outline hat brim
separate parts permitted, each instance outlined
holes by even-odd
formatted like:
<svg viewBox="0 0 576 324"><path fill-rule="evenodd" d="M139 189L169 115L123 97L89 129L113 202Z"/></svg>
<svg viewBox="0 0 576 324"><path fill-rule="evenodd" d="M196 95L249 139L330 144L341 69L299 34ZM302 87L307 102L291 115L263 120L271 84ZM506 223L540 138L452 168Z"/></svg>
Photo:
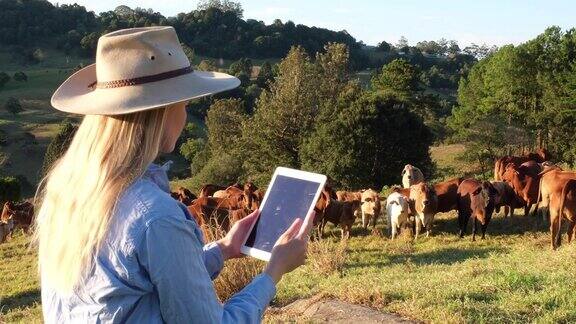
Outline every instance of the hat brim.
<svg viewBox="0 0 576 324"><path fill-rule="evenodd" d="M56 90L51 99L51 103L54 108L69 113L89 115L93 114L100 115L113 115L131 113L160 107L213 94L232 89L240 85L240 79L224 73L199 71L195 70L191 73L168 79L136 85L105 89L97 88L93 89L88 86L96 81L96 65L92 64L78 71L72 75Z"/></svg>

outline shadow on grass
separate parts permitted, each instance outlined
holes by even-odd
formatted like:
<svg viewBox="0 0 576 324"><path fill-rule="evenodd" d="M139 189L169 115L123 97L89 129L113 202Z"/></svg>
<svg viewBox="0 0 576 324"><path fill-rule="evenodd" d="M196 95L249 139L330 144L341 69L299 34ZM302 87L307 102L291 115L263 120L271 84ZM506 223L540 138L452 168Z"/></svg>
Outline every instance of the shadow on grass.
<svg viewBox="0 0 576 324"><path fill-rule="evenodd" d="M32 306L36 303L40 303L40 289L30 289L10 296L6 297L0 299L0 314L5 314L15 309L23 308Z"/></svg>
<svg viewBox="0 0 576 324"><path fill-rule="evenodd" d="M500 215L493 215L487 229L487 235L515 235L529 233L544 233L549 231L549 224L543 222L542 219L530 216L524 216L517 213L514 216L505 218ZM444 233L457 235L459 231L457 215L455 214L450 217L435 218L434 223L434 233ZM471 236L472 223L472 219L470 219L468 223L466 234ZM480 233L480 229L478 229L478 233Z"/></svg>
<svg viewBox="0 0 576 324"><path fill-rule="evenodd" d="M501 253L507 251L507 248L495 247L479 247L466 249L456 248L448 248L422 253L403 253L394 255L390 255L383 251L380 252L381 261L371 262L360 262L352 264L346 264L344 268L350 268L369 267L373 266L380 267L402 264L410 264L418 266L427 265L450 265L472 259L481 259L486 258L492 253ZM373 257L379 258L374 255Z"/></svg>

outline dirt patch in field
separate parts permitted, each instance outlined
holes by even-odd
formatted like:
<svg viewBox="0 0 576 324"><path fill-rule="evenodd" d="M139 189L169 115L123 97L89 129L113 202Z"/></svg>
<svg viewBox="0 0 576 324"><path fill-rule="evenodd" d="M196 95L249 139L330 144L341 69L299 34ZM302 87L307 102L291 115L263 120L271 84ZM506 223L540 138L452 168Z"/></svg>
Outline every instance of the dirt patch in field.
<svg viewBox="0 0 576 324"><path fill-rule="evenodd" d="M269 313L266 317L266 322L327 323L418 323L395 314L387 313L383 313L377 310L364 306L352 304L335 299L312 297L305 299L301 299L281 308L270 308Z"/></svg>

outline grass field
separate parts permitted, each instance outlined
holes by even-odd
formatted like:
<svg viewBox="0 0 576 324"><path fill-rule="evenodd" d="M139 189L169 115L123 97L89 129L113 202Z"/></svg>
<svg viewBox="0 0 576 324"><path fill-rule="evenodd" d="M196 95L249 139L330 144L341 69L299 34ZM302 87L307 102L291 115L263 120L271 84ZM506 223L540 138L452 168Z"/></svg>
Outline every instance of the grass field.
<svg viewBox="0 0 576 324"><path fill-rule="evenodd" d="M420 239L416 242L405 236L393 242L386 237L370 235L357 227L353 229L353 237L342 247L334 228L322 242L316 244L306 265L287 275L279 285L273 306L282 306L300 298L315 296L332 297L427 322L496 322L500 323L519 322L576 322L576 246L566 245L554 252L549 249L549 238L546 225L534 219L517 216L505 219L497 215L488 228L488 239L471 242L470 237L459 239L456 235L457 229L455 213L437 215L433 237ZM10 63L6 53L0 52L0 67L11 74L24 69L30 80L26 83L10 82L0 92L0 106L11 96L20 98L25 111L15 117L0 109L0 130L9 135L8 145L0 148L0 169L3 174L24 175L34 184L49 140L56 132L58 123L67 116L49 108L49 96L70 72L69 68L81 62L77 57L67 60L64 56L47 51L45 61L36 66L23 68ZM0 323L28 323L41 322L41 307L35 252L27 248L28 238L19 232L11 241L0 246ZM431 148L432 158L437 164L437 179L476 171L474 167L464 164L456 158L464 149L464 145L444 145ZM243 262L232 262L221 276L227 280L233 280ZM268 314L265 320L273 322L286 318ZM185 168L186 161L176 161L176 168ZM360 75L364 82L369 81L369 72ZM383 233L386 227L380 222L379 228ZM31 141L29 134L34 135L36 141ZM222 286L222 279L217 285Z"/></svg>
<svg viewBox="0 0 576 324"><path fill-rule="evenodd" d="M457 226L455 213L437 214L433 237L421 238L415 243L407 235L393 241L385 237L368 234L358 227L353 228L353 235L343 250L339 247L338 229L332 229L322 243L327 245L311 254L308 264L285 276L279 285L273 306L282 306L300 298L315 296L332 297L427 322L455 323L474 322L483 323L564 322L576 322L576 246L564 244L558 251L550 251L547 225L533 218L520 216L509 218L495 216L488 228L487 239L472 242L470 236L460 239L456 236ZM0 322L36 322L42 320L34 253L26 248L26 238L19 234L13 241L0 245L0 277L3 283L0 287ZM445 152L460 153L462 146L433 147L433 157L440 167L461 170L464 166ZM242 263L233 263L221 274L228 280L234 277ZM275 322L286 318L272 314L266 316L266 322ZM385 227L381 221L379 228L384 233Z"/></svg>

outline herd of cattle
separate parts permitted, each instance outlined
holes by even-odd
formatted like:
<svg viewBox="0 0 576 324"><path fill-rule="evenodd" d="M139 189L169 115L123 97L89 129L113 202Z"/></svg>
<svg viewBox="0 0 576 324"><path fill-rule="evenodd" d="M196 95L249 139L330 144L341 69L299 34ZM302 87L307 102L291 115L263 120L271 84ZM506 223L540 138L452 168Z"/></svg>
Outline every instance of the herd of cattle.
<svg viewBox="0 0 576 324"><path fill-rule="evenodd" d="M330 222L341 228L342 238L348 238L356 219L360 217L362 227L367 230L370 225L374 231L384 204L389 234L393 240L402 230L411 230L416 240L424 231L427 237L431 234L435 215L455 210L458 214L459 236L464 237L468 222L472 220L472 240L474 240L479 226L483 239L494 212L504 208L504 217L511 216L516 208L524 208L524 215L528 216L533 205L533 216L539 215L545 219L549 216L552 248L557 248L561 242L560 230L563 217L568 221L568 243L573 239L576 222L576 172L563 170L550 162L550 154L541 148L535 153L530 153L523 156L504 156L495 162L494 181L482 181L472 178L455 178L434 184L427 182L420 169L409 164L401 171L402 187L393 187L387 198L372 189L356 191L335 191L328 184L324 187L315 207L316 216L314 221L318 236L322 237L326 223ZM208 184L202 187L197 196L183 186L171 193L172 197L186 205L190 213L205 232L215 228L227 231L233 223L259 208L265 192L249 181L242 185L237 183L227 186ZM9 201L5 203L0 218L0 244L8 239L15 228L21 227L27 233L34 217L34 205L27 201L17 204Z"/></svg>
<svg viewBox="0 0 576 324"><path fill-rule="evenodd" d="M568 220L568 242L572 240L576 223L576 172L565 171L550 162L550 154L543 148L536 152L520 156L504 156L495 162L494 181L483 181L472 178L455 178L433 184L426 181L421 171L417 167L407 164L401 174L403 187L393 187L387 198L372 189L356 191L336 191L326 184L315 206L316 215L315 223L321 238L326 223L330 222L341 228L343 238L347 238L356 219L360 217L362 226L366 229L370 226L374 230L380 216L385 210L389 235L394 239L403 228L412 231L416 240L424 231L427 237L431 234L435 215L455 210L458 215L459 236L463 237L471 220L473 241L479 229L483 239L493 214L503 209L504 217L512 216L515 209L523 208L526 217L534 205L533 217L538 213L544 218L550 217L551 244L554 249L560 244L560 233L562 218ZM236 221L259 207L264 191L259 189L253 183L249 182L244 185L236 184L228 186L205 185L197 198L184 187L173 193L173 197L185 203L199 224L215 224L226 230Z"/></svg>

